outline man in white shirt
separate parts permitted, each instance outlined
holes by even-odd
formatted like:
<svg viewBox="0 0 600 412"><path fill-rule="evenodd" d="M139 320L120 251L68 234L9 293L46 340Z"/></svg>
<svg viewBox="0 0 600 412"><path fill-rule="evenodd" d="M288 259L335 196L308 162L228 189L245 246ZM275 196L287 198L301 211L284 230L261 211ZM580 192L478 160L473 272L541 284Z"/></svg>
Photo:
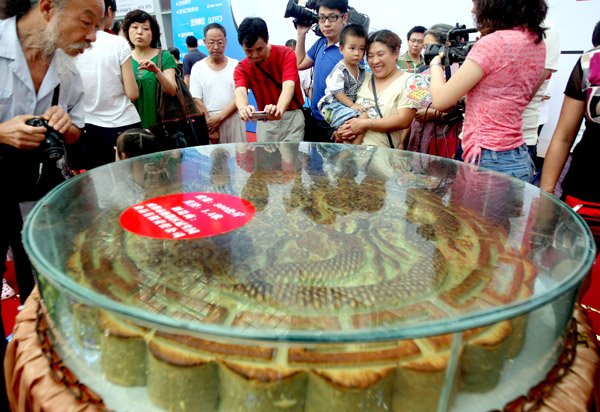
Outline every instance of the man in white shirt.
<svg viewBox="0 0 600 412"><path fill-rule="evenodd" d="M227 44L226 29L218 23L208 24L204 29L204 42L209 53L208 57L196 63L192 68L190 78L190 91L200 111L205 114L211 143L238 143L247 142L245 124L238 115L234 97L235 87L233 76L234 70L238 63L236 59L229 58L223 54Z"/></svg>
<svg viewBox="0 0 600 412"><path fill-rule="evenodd" d="M560 54L560 44L558 31L554 25L547 19L544 24L546 28L545 35L546 55L545 68L539 83L534 90L534 94L523 114L522 132L531 157L535 163L537 156L538 130L538 122L540 114L542 101L547 93L551 74L557 71Z"/></svg>
<svg viewBox="0 0 600 412"><path fill-rule="evenodd" d="M113 23L116 11L116 0L104 0L105 13L96 33L96 41L91 48L77 58L76 63L85 87L84 107L85 111L85 129L80 139L69 152L69 159L74 169L89 169L113 162L115 158L114 148L119 134L128 129L141 127L140 116L131 101L138 99L139 91L132 67L131 48L124 38L105 32Z"/></svg>

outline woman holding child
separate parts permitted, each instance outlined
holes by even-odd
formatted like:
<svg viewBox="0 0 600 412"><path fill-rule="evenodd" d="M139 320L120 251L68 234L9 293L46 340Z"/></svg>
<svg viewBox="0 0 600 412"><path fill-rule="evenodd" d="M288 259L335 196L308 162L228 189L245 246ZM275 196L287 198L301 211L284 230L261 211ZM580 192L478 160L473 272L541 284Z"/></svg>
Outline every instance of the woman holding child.
<svg viewBox="0 0 600 412"><path fill-rule="evenodd" d="M415 115L418 103L408 97L410 91L407 87L407 80L411 75L397 68L396 63L399 56L401 41L396 34L388 30L380 30L369 35L367 42L367 60L372 72L366 75L357 95L356 104L365 108L367 115L350 119L337 129L336 134L339 141L375 146L390 147L390 141L395 148L399 146L402 129L409 127Z"/></svg>

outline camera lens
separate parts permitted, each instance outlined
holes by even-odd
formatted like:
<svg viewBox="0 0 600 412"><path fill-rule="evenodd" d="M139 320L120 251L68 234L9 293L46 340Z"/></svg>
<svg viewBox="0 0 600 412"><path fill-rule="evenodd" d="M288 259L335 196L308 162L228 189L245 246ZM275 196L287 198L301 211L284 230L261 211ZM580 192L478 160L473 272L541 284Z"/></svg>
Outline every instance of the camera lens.
<svg viewBox="0 0 600 412"><path fill-rule="evenodd" d="M45 147L44 153L48 159L57 160L61 159L63 156L65 151L60 141L52 141L48 137L45 141Z"/></svg>
<svg viewBox="0 0 600 412"><path fill-rule="evenodd" d="M65 152L64 145L64 137L54 129L48 125L46 120L39 118L33 118L25 122L28 125L38 127L46 127L45 140L40 145L38 149L42 154L42 158L57 161L63 157Z"/></svg>

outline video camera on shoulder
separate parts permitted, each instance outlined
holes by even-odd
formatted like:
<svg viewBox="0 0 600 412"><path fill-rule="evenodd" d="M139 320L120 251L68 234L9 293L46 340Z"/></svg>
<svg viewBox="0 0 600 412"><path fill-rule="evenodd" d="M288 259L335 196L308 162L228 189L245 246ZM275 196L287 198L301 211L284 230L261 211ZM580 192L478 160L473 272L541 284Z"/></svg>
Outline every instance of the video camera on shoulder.
<svg viewBox="0 0 600 412"><path fill-rule="evenodd" d="M469 41L469 34L478 32L478 29L474 28L468 28L464 25L460 25L457 23L455 27L446 34L445 44L429 44L424 53L424 59L426 64L429 65L432 59L444 51L444 66L449 66L455 63L463 64L469 52L475 43L474 41Z"/></svg>
<svg viewBox="0 0 600 412"><path fill-rule="evenodd" d="M323 37L318 24L319 20L317 15L318 9L317 0L310 0L306 1L304 6L300 5L298 0L289 0L284 14L284 18L294 17L293 23L296 29L298 25L306 27L312 27L313 32L319 37ZM347 24L358 24L364 27L367 33L370 25L370 18L365 14L359 13L352 7L348 7L348 19Z"/></svg>
<svg viewBox="0 0 600 412"><path fill-rule="evenodd" d="M45 139L36 150L41 154L41 160L43 161L47 160L58 161L64 156L65 152L65 145L64 147L65 140L64 136L48 125L47 120L35 117L25 122L28 125L36 127L46 127Z"/></svg>

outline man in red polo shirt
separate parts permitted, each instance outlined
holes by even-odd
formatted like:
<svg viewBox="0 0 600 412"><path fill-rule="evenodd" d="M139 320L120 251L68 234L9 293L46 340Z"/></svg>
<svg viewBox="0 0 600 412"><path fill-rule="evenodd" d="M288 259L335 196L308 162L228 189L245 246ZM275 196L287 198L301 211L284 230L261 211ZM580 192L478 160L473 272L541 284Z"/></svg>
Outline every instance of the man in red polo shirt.
<svg viewBox="0 0 600 412"><path fill-rule="evenodd" d="M304 102L300 85L295 53L292 49L282 46L268 44L268 29L265 21L260 18L246 18L241 23L238 29L238 39L247 57L238 64L234 72L235 90L235 100L239 115L245 121L250 121L256 111L255 107L249 104L247 91L252 90L257 103L258 109L266 112L266 119L257 123L257 142L301 142L304 137L304 116L301 109Z"/></svg>

